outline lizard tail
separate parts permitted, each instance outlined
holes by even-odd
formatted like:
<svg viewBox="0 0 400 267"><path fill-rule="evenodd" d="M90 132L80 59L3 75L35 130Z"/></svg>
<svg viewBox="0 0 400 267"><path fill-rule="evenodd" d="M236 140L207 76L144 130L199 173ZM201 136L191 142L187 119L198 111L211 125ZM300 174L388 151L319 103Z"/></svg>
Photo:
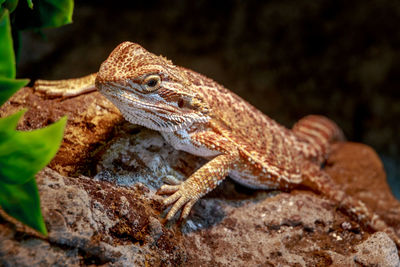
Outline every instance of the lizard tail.
<svg viewBox="0 0 400 267"><path fill-rule="evenodd" d="M342 130L332 121L325 117L317 115L308 115L300 120L294 125L292 129L295 134L300 140L299 150L308 158L316 159L318 161L322 163L326 158L330 151L330 147L332 142L341 141L345 140Z"/></svg>

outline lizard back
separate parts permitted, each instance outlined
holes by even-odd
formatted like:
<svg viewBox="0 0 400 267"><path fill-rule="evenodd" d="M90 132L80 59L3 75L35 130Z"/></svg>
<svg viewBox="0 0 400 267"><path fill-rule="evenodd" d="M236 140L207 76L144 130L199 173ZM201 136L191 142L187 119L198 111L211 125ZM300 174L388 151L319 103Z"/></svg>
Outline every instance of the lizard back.
<svg viewBox="0 0 400 267"><path fill-rule="evenodd" d="M202 75L188 69L182 68L191 82L195 89L206 101L212 111L211 116L214 124L218 126L223 135L235 142L243 159L247 160L255 169L257 176L263 180L263 176L269 176L264 179L269 180L275 176L296 183L301 181L301 166L303 158L296 144L300 141L295 134L258 110L249 103L237 95L210 79Z"/></svg>

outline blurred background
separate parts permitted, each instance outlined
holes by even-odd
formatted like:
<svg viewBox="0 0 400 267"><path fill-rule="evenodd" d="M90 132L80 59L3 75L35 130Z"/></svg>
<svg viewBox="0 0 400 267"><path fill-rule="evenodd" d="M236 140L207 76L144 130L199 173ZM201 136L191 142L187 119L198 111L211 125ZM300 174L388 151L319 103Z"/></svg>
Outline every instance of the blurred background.
<svg viewBox="0 0 400 267"><path fill-rule="evenodd" d="M117 44L127 40L140 44L153 53L165 55L176 64L193 69L217 81L244 98L266 114L288 127L307 114L323 114L334 120L341 126L349 140L368 144L376 150L384 163L388 178L396 197L400 199L400 33L400 2L388 0L352 1L331 0L313 1L306 0L288 1L279 0L269 1L180 1L176 0L162 1L75 1L74 23L57 29L49 29L39 33L26 32L22 34L22 44L17 76L33 79L58 79L78 77L97 71L100 65Z"/></svg>

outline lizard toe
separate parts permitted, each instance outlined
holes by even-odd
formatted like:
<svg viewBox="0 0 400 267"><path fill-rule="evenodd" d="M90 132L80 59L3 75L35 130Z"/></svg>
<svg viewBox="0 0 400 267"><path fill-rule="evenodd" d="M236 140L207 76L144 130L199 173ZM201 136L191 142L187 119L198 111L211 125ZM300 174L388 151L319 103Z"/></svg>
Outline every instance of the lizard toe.
<svg viewBox="0 0 400 267"><path fill-rule="evenodd" d="M180 209L189 201L191 200L184 196L180 198L176 201L168 213L166 217L167 220L171 220Z"/></svg>
<svg viewBox="0 0 400 267"><path fill-rule="evenodd" d="M161 195L166 194L170 194L174 193L178 191L180 187L179 185L163 185L157 192L157 194Z"/></svg>
<svg viewBox="0 0 400 267"><path fill-rule="evenodd" d="M166 220L171 220L179 210L183 208L181 215L181 219L185 219L189 214L191 209L198 199L199 195L194 193L191 184L182 183L179 185L164 185L158 190L157 194L173 194L163 200L163 204L166 206L173 204L166 217Z"/></svg>
<svg viewBox="0 0 400 267"><path fill-rule="evenodd" d="M188 216L194 204L196 203L197 199L192 199L188 202L187 202L181 214L181 220L185 220Z"/></svg>
<svg viewBox="0 0 400 267"><path fill-rule="evenodd" d="M179 192L175 192L174 194L168 197L163 200L163 204L167 206L168 205L172 204L173 203L182 197L180 193Z"/></svg>

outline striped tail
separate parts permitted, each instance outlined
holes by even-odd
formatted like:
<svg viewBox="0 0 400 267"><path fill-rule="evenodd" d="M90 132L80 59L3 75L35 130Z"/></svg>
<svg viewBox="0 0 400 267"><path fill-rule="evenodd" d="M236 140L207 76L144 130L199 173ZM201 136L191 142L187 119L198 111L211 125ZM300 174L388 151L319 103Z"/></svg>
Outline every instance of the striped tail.
<svg viewBox="0 0 400 267"><path fill-rule="evenodd" d="M321 163L326 159L329 154L330 150L331 143L337 141L341 141L345 140L342 130L332 121L325 117L317 115L308 115L300 120L294 125L292 129L295 134L301 141L298 148L307 158L314 159Z"/></svg>

